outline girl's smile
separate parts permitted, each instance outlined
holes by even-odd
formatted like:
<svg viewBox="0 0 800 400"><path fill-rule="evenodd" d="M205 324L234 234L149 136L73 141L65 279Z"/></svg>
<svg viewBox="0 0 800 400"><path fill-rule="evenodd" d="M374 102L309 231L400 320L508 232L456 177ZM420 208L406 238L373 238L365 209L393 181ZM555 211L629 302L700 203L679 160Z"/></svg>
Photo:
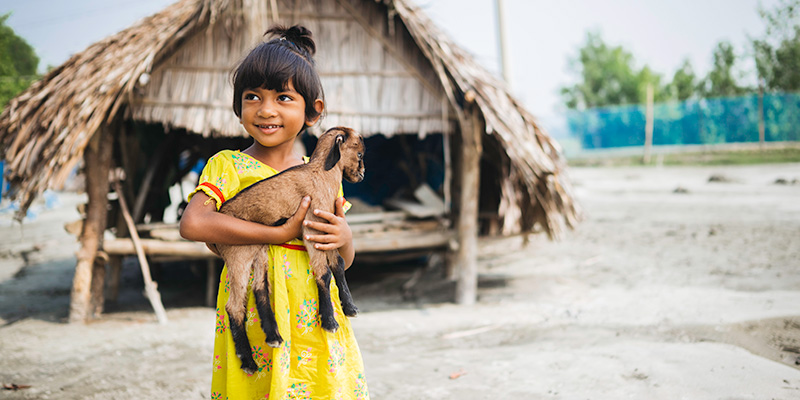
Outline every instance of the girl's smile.
<svg viewBox="0 0 800 400"><path fill-rule="evenodd" d="M290 79L285 89L279 91L262 88L246 89L242 95L242 105L241 122L246 131L256 140L254 144L269 148L287 144L291 146L294 139L306 124L305 113L305 100L294 88L293 84Z"/></svg>

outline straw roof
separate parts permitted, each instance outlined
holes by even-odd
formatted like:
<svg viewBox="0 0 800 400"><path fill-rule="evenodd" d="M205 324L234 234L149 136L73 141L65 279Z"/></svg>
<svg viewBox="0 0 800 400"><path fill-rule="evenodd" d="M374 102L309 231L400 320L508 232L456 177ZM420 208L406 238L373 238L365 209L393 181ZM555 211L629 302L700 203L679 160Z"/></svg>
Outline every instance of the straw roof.
<svg viewBox="0 0 800 400"><path fill-rule="evenodd" d="M22 216L35 197L49 187L60 187L73 169L82 158L83 152L93 134L117 116L117 112L128 100L140 76L151 69L169 49L174 47L216 18L225 2L182 0L122 31L93 44L49 73L11 101L0 116L0 148L7 163L5 177L19 189L20 212Z"/></svg>
<svg viewBox="0 0 800 400"><path fill-rule="evenodd" d="M182 0L131 27L94 44L54 70L10 102L0 117L0 144L7 162L6 177L16 186L22 210L27 209L34 197L49 187L59 187L81 159L84 150L93 134L119 117L163 124L166 129L179 128L206 136L244 135L230 109L229 69L258 39L269 22L300 20L314 32L317 40L349 44L336 47L320 43L317 59L330 106L326 123L352 126L366 134L454 132L454 120L463 119L464 98L476 104L489 134L499 141L508 159L503 179L501 209L509 228L514 225L513 219L525 215L541 223L547 234L558 235L563 221L572 226L581 213L574 204L559 147L538 125L533 117L510 94L504 84L477 64L474 59L437 29L429 19L407 0L317 0L291 1L279 8L275 0Z"/></svg>

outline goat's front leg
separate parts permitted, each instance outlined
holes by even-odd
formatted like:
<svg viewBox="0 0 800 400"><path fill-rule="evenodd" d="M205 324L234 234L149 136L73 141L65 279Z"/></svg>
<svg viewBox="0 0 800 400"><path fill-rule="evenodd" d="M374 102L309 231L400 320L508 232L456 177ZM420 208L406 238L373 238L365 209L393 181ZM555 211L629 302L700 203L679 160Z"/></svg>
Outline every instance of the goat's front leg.
<svg viewBox="0 0 800 400"><path fill-rule="evenodd" d="M335 264L330 265L337 287L338 287L341 306L344 314L349 317L355 317L359 311L355 305L346 280L345 275L344 260L337 252Z"/></svg>
<svg viewBox="0 0 800 400"><path fill-rule="evenodd" d="M260 250L253 262L254 273L253 292L258 313L261 318L261 327L266 336L266 344L274 348L279 347L283 340L279 333L275 315L270 303L268 256L268 246L263 246L261 252Z"/></svg>
<svg viewBox="0 0 800 400"><path fill-rule="evenodd" d="M229 326L234 344L236 354L241 361L241 369L248 374L252 374L256 372L258 368L253 358L245 327L247 302L247 287L249 276L249 268L244 267L251 264L249 262L245 264L240 262L242 260L232 260L227 263L228 269L228 277L230 281L230 296L226 305L226 309L229 319Z"/></svg>

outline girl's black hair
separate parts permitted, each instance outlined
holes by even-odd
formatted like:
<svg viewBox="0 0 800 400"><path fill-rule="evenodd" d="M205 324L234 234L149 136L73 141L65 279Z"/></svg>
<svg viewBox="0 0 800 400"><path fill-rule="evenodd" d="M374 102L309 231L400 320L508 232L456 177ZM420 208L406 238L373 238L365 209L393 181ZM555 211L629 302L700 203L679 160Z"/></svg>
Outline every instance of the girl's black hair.
<svg viewBox="0 0 800 400"><path fill-rule="evenodd" d="M274 26L265 32L265 36L271 34L277 36L269 41L258 45L242 60L233 72L233 110L237 117L241 117L242 97L243 92L248 89L259 88L279 91L286 90L290 79L296 91L305 99L305 112L306 120L313 120L321 114L314 107L315 100L320 99L324 100L324 95L320 79L315 67L313 58L316 48L311 31L302 26L296 25L289 28L282 26Z"/></svg>

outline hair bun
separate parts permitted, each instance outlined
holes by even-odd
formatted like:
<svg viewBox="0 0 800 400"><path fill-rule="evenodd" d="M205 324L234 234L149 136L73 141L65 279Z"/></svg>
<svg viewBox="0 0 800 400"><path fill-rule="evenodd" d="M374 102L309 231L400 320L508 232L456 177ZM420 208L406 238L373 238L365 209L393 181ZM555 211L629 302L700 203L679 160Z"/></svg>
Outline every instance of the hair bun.
<svg viewBox="0 0 800 400"><path fill-rule="evenodd" d="M306 51L309 55L314 56L316 48L315 43L312 37L312 32L304 26L299 25L295 25L289 28L277 24L266 31L265 35L271 34L291 42L298 47Z"/></svg>

